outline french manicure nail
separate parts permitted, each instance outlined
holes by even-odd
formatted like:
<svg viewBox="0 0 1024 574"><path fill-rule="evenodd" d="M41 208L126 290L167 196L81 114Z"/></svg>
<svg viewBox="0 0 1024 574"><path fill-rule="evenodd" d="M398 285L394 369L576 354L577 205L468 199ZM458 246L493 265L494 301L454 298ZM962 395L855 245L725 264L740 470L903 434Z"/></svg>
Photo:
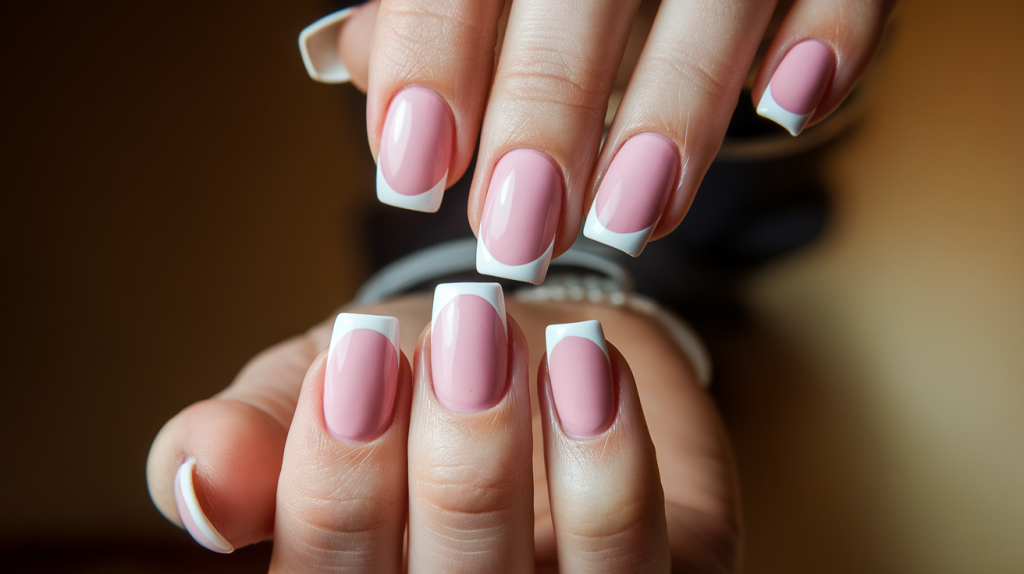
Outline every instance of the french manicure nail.
<svg viewBox="0 0 1024 574"><path fill-rule="evenodd" d="M369 441L380 435L390 422L397 389L399 362L399 321L392 317L359 314L341 313L336 319L329 349L324 385L323 397L324 419L328 430L334 437L355 441Z"/></svg>
<svg viewBox="0 0 1024 574"><path fill-rule="evenodd" d="M446 187L448 170L454 141L454 121L447 105L441 97L431 90L419 87L408 87L397 93L389 105L381 139L377 165L377 197L383 203L415 211L434 212L438 210Z"/></svg>
<svg viewBox="0 0 1024 574"><path fill-rule="evenodd" d="M549 377L554 405L564 431L569 435L584 438L597 436L609 427L614 417L616 407L607 347L601 326L598 321L591 320L576 323L549 325L546 329L546 345Z"/></svg>
<svg viewBox="0 0 1024 574"><path fill-rule="evenodd" d="M781 125L795 136L801 132L811 118L832 75L836 62L835 55L830 47L818 40L810 39L793 46L783 59L774 73L757 106L757 113Z"/></svg>
<svg viewBox="0 0 1024 574"><path fill-rule="evenodd" d="M630 137L617 152L602 181L584 226L584 236L623 251L634 257L638 256L648 241L679 178L680 164L678 149L674 142L659 134L647 132Z"/></svg>
<svg viewBox="0 0 1024 574"><path fill-rule="evenodd" d="M179 468L175 478L175 496L176 504L181 520L189 534L202 546L219 553L231 553L235 548L215 529L202 510L195 492L194 475L197 460L193 457L189 457Z"/></svg>
<svg viewBox="0 0 1024 574"><path fill-rule="evenodd" d="M318 20L301 31L299 38L299 46L302 59L308 74L313 80L324 83L333 84L345 83L351 80L350 74L338 51L338 34L345 20L352 14L353 8L347 8L333 13Z"/></svg>
<svg viewBox="0 0 1024 574"><path fill-rule="evenodd" d="M563 178L557 164L545 153L529 148L518 148L505 154L495 166L488 189L479 231L476 263L478 273L533 283L542 283L551 259L555 235L560 217L564 192Z"/></svg>
<svg viewBox="0 0 1024 574"><path fill-rule="evenodd" d="M506 316L501 286L495 283L454 283L438 285L435 290L432 312L431 341L431 369L434 391L439 401L454 410L473 412L483 410L497 404L505 394L508 354Z"/></svg>

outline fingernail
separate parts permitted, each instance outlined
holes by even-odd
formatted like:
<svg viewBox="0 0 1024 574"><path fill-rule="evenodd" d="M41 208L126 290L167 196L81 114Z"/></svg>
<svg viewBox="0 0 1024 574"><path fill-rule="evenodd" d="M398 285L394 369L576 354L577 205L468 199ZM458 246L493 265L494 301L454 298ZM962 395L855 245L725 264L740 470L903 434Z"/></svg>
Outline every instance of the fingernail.
<svg viewBox="0 0 1024 574"><path fill-rule="evenodd" d="M774 73L757 106L757 113L781 125L795 136L801 132L811 118L832 75L836 61L832 48L817 40L812 39L803 41L790 49Z"/></svg>
<svg viewBox="0 0 1024 574"><path fill-rule="evenodd" d="M323 404L325 422L329 433L338 438L355 441L369 441L380 435L390 422L397 389L399 362L399 323L395 317L342 313L336 319L329 349L325 376Z"/></svg>
<svg viewBox="0 0 1024 574"><path fill-rule="evenodd" d="M383 203L415 211L434 212L438 210L445 190L450 159L454 141L454 121L447 105L441 97L430 89L409 86L394 96L389 106L382 134L377 165L377 197Z"/></svg>
<svg viewBox="0 0 1024 574"><path fill-rule="evenodd" d="M508 355L506 319L502 289L497 283L454 283L438 285L435 290L432 312L431 341L431 369L434 391L439 401L454 410L473 412L483 410L497 404L505 394Z"/></svg>
<svg viewBox="0 0 1024 574"><path fill-rule="evenodd" d="M586 438L597 436L609 427L614 417L615 403L608 352L602 328L598 321L590 320L576 323L548 325L545 332L548 368L553 400L563 430L569 435Z"/></svg>
<svg viewBox="0 0 1024 574"><path fill-rule="evenodd" d="M564 194L563 178L557 164L545 153L530 148L519 148L506 153L496 165L488 189L479 231L477 254L478 273L533 283L542 283L550 262Z"/></svg>
<svg viewBox="0 0 1024 574"><path fill-rule="evenodd" d="M628 139L615 155L599 188L584 227L584 236L623 251L634 257L639 255L647 243L679 178L680 162L678 150L674 142L657 133L641 133Z"/></svg>
<svg viewBox="0 0 1024 574"><path fill-rule="evenodd" d="M340 29L344 22L352 13L353 8L346 8L318 20L304 29L299 36L299 47L303 62L310 77L315 81L331 84L345 83L351 80L350 74L338 51L338 36Z"/></svg>
<svg viewBox="0 0 1024 574"><path fill-rule="evenodd" d="M208 549L221 553L231 553L235 548L215 529L202 510L196 495L193 478L196 462L195 457L189 457L178 469L175 480L175 498L179 515L186 529L197 542Z"/></svg>

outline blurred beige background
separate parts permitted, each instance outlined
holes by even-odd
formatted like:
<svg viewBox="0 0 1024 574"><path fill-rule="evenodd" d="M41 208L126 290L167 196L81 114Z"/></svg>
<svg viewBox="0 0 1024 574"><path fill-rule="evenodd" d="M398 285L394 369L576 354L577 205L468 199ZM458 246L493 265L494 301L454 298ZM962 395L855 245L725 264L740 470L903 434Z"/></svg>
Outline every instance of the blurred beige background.
<svg viewBox="0 0 1024 574"><path fill-rule="evenodd" d="M0 486L7 495L0 517L0 555L17 569L78 572L257 571L267 548L251 549L226 558L207 554L157 514L146 496L143 465L149 443L163 421L185 405L216 392L256 351L321 319L352 294L367 272L354 226L372 198L373 163L366 145L360 97L352 88L317 86L306 77L297 53L296 34L326 9L318 2L129 3L114 2L0 7L4 66L2 256L3 328ZM868 88L868 115L855 132L830 153L825 166L834 196L835 216L822 242L753 277L745 292L755 318L747 328L716 334L720 403L734 439L745 492L747 573L851 572L1024 573L1024 224L1024 4L1016 0L903 2L893 39Z"/></svg>

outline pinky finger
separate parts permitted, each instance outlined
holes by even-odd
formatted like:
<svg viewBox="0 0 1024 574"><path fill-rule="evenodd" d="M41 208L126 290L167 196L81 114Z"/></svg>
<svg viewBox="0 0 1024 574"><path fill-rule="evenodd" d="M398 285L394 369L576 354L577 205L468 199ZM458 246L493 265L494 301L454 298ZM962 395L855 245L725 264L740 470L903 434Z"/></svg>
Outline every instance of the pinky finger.
<svg viewBox="0 0 1024 574"><path fill-rule="evenodd" d="M819 122L837 108L857 84L876 54L896 0L797 0L786 16L766 55L757 77L753 92L758 114L778 123L796 137L806 126Z"/></svg>

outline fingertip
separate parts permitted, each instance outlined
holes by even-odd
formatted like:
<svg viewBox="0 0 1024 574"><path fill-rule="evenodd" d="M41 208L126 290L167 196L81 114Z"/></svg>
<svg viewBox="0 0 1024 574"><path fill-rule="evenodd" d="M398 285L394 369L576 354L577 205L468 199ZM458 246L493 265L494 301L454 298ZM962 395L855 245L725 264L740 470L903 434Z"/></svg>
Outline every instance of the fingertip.
<svg viewBox="0 0 1024 574"><path fill-rule="evenodd" d="M155 440L147 464L147 476L152 500L165 517L188 530L198 542L215 551L224 552L269 538L273 531L275 495L286 433L279 423L267 413L248 404L232 400L212 399L190 406L166 424Z"/></svg>

